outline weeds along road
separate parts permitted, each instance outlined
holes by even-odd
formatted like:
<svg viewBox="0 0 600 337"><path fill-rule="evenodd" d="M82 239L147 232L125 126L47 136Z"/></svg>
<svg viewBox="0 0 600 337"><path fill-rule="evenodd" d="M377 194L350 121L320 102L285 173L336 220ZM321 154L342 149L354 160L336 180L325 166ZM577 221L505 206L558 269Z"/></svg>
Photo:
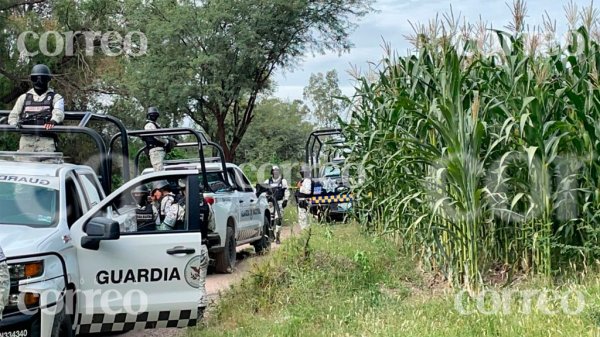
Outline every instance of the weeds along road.
<svg viewBox="0 0 600 337"><path fill-rule="evenodd" d="M218 298L219 292L226 291L233 284L241 280L249 271L252 267L254 263L258 262L263 257L254 254L253 246L248 245L238 247L236 270L231 274L209 274L207 278L206 288L209 298L210 305L214 305L214 303ZM97 334L85 336L103 337L114 336L123 337L173 337L185 335L185 329L151 329L149 330L134 331L121 334L111 334L103 335ZM285 227L282 231L282 240L286 239L291 235L290 231L290 227ZM278 245L272 243L271 250L277 249ZM295 228L293 233L300 233L299 229Z"/></svg>

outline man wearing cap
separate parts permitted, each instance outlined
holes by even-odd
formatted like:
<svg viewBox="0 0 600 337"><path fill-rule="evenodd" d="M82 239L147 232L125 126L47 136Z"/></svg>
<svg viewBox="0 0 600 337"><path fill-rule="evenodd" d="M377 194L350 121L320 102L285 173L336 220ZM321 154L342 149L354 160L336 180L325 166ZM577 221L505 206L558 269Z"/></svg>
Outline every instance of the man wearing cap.
<svg viewBox="0 0 600 337"><path fill-rule="evenodd" d="M8 124L19 127L22 125L33 125L42 126L47 130L52 129L55 125L63 122L64 118L64 100L61 95L55 92L48 86L52 76L50 70L46 65L38 64L33 67L30 76L33 88L18 98L8 118ZM22 134L19 145L19 152L56 152L56 138L51 136L43 136L37 131Z"/></svg>
<svg viewBox="0 0 600 337"><path fill-rule="evenodd" d="M158 230L170 230L177 229L183 226L185 211L175 200L175 196L172 192L170 185L166 180L154 182L151 194L151 199L157 205L158 215L160 223L157 227Z"/></svg>
<svg viewBox="0 0 600 337"><path fill-rule="evenodd" d="M0 320L2 320L2 314L3 310L7 303L9 295L10 285L10 277L5 255L4 254L0 246Z"/></svg>

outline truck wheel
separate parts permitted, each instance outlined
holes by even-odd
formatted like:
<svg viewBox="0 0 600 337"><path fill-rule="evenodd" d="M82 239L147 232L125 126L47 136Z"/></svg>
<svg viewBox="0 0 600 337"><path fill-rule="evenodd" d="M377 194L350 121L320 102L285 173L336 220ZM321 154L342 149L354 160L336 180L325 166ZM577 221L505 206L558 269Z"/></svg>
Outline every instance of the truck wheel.
<svg viewBox="0 0 600 337"><path fill-rule="evenodd" d="M264 217L264 222L263 233L260 239L252 243L253 247L254 246L256 254L260 254L265 252L269 250L271 245L270 235L271 229L269 223L270 225L270 219L266 214Z"/></svg>
<svg viewBox="0 0 600 337"><path fill-rule="evenodd" d="M71 317L65 313L64 309L58 314L55 317L51 334L50 337L73 337L74 335L72 327ZM39 337L41 333L41 329L39 320L37 320L31 325L32 332L30 337Z"/></svg>
<svg viewBox="0 0 600 337"><path fill-rule="evenodd" d="M233 228L227 227L226 233L225 246L223 251L218 253L215 259L215 271L222 273L232 273L236 262L236 242L234 233Z"/></svg>

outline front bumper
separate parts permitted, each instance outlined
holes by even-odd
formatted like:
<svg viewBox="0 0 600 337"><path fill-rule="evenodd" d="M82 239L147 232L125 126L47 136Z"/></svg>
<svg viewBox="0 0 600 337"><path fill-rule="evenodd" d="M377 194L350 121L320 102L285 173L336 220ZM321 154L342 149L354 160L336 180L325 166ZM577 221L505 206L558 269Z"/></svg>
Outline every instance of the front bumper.
<svg viewBox="0 0 600 337"><path fill-rule="evenodd" d="M35 335L34 331L40 329L40 315L39 310L35 314L31 315L18 312L6 315L0 321L0 337L23 337ZM39 331L37 331L37 335L39 335Z"/></svg>

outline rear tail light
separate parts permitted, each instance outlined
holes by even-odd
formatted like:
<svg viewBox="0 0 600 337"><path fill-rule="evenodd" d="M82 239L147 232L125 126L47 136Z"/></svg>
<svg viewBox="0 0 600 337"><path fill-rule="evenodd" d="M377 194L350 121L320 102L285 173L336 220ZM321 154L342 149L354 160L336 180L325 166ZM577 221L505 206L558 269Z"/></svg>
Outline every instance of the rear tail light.
<svg viewBox="0 0 600 337"><path fill-rule="evenodd" d="M215 203L215 199L212 197L207 197L209 196L205 197L204 198L205 202L210 205L213 205Z"/></svg>

